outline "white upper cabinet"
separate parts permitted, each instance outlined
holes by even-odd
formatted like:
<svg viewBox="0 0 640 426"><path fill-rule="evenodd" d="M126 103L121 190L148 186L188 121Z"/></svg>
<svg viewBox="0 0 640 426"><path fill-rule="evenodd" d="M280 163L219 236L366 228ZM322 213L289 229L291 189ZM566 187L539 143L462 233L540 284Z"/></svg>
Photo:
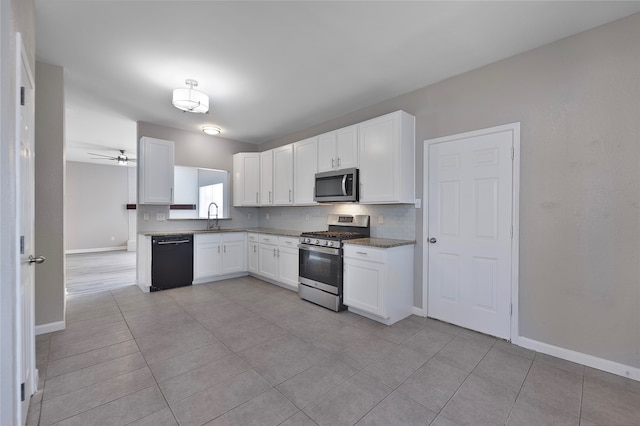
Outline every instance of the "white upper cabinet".
<svg viewBox="0 0 640 426"><path fill-rule="evenodd" d="M294 193L293 158L293 144L289 144L272 150L273 152L273 205L292 205Z"/></svg>
<svg viewBox="0 0 640 426"><path fill-rule="evenodd" d="M358 126L354 125L323 134L318 137L318 172L358 167Z"/></svg>
<svg viewBox="0 0 640 426"><path fill-rule="evenodd" d="M260 180L260 153L238 153L233 156L233 206L255 206L259 205Z"/></svg>
<svg viewBox="0 0 640 426"><path fill-rule="evenodd" d="M360 203L378 204L393 203L415 203L415 118L403 111L397 111L359 124L358 139L359 166L360 172Z"/></svg>
<svg viewBox="0 0 640 426"><path fill-rule="evenodd" d="M294 143L294 187L294 205L309 205L318 204L314 201L315 181L315 175L317 171L317 162L318 140L317 136Z"/></svg>
<svg viewBox="0 0 640 426"><path fill-rule="evenodd" d="M138 167L138 204L153 204L168 205L173 203L174 189L174 142L170 141L147 137L142 137L139 142Z"/></svg>
<svg viewBox="0 0 640 426"><path fill-rule="evenodd" d="M273 205L273 150L260 152L260 205Z"/></svg>

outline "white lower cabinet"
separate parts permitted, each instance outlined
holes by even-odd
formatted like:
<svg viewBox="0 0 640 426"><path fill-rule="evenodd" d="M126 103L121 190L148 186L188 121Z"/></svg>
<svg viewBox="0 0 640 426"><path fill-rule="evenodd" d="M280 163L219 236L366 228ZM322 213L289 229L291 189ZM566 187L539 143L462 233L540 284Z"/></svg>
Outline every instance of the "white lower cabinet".
<svg viewBox="0 0 640 426"><path fill-rule="evenodd" d="M258 258L258 251L259 245L258 234L253 233L249 233L247 237L248 242L247 245L247 269L249 273L258 274L258 267L259 263Z"/></svg>
<svg viewBox="0 0 640 426"><path fill-rule="evenodd" d="M258 242L257 246L258 258L258 271L256 275L271 282L282 285L288 288L297 289L298 283L298 239L293 237L278 236L267 234L258 234Z"/></svg>
<svg viewBox="0 0 640 426"><path fill-rule="evenodd" d="M220 277L224 277L238 275L246 275L246 237L244 232L237 232L233 233L203 233L194 235L194 283L196 284L211 281Z"/></svg>
<svg viewBox="0 0 640 426"><path fill-rule="evenodd" d="M345 244L344 251L344 304L348 306L349 310L385 324L390 325L412 314L413 310L413 245L406 245L390 248L379 248Z"/></svg>

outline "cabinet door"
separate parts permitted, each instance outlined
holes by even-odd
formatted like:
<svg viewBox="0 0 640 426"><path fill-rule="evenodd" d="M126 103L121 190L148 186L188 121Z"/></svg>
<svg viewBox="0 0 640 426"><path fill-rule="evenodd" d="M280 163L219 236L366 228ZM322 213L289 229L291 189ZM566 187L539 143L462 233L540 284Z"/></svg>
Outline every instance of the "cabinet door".
<svg viewBox="0 0 640 426"><path fill-rule="evenodd" d="M138 202L141 204L157 204L168 205L173 203L174 183L174 142L170 141L146 137L141 137L139 147L138 172Z"/></svg>
<svg viewBox="0 0 640 426"><path fill-rule="evenodd" d="M358 126L354 125L336 131L336 168L339 169L358 167Z"/></svg>
<svg viewBox="0 0 640 426"><path fill-rule="evenodd" d="M277 245L265 244L260 243L259 246L259 275L275 280L277 279Z"/></svg>
<svg viewBox="0 0 640 426"><path fill-rule="evenodd" d="M379 263L344 258L344 304L385 318L384 293L384 281L385 283L384 265Z"/></svg>
<svg viewBox="0 0 640 426"><path fill-rule="evenodd" d="M258 267L258 242L249 242L248 245L247 260L248 258L248 272L256 274L259 272Z"/></svg>
<svg viewBox="0 0 640 426"><path fill-rule="evenodd" d="M221 243L218 241L213 242L196 242L194 261L194 279L204 278L214 276L220 275L222 271Z"/></svg>
<svg viewBox="0 0 640 426"><path fill-rule="evenodd" d="M307 205L318 204L314 201L315 179L315 175L317 171L317 155L318 146L316 137L294 143L294 205Z"/></svg>
<svg viewBox="0 0 640 426"><path fill-rule="evenodd" d="M223 254L222 269L223 274L239 273L240 272L246 271L245 258L246 260L246 251L244 241L231 241L229 242L223 242L223 246L222 250Z"/></svg>
<svg viewBox="0 0 640 426"><path fill-rule="evenodd" d="M317 167L318 172L323 172L333 170L336 166L336 132L332 131L319 136L318 139L318 144Z"/></svg>
<svg viewBox="0 0 640 426"><path fill-rule="evenodd" d="M273 204L278 205L289 205L293 204L293 145L291 144L273 150Z"/></svg>
<svg viewBox="0 0 640 426"><path fill-rule="evenodd" d="M233 156L233 185L234 191L233 206L254 206L259 205L260 179L260 153L240 153Z"/></svg>
<svg viewBox="0 0 640 426"><path fill-rule="evenodd" d="M386 117L371 120L360 125L359 139L360 169L360 202L389 202L397 199L397 182L396 147L397 141L394 117L384 116Z"/></svg>
<svg viewBox="0 0 640 426"><path fill-rule="evenodd" d="M270 151L260 152L260 205L269 205L273 204L273 150L268 150Z"/></svg>
<svg viewBox="0 0 640 426"><path fill-rule="evenodd" d="M298 287L298 249L280 246L278 254L278 269L279 277L278 281L289 286L296 288Z"/></svg>

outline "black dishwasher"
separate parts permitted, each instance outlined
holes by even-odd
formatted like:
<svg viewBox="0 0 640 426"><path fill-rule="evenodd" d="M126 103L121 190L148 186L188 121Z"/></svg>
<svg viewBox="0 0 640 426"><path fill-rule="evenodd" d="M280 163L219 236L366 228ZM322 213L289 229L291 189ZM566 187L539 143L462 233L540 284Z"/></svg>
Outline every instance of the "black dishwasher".
<svg viewBox="0 0 640 426"><path fill-rule="evenodd" d="M193 280L193 234L183 234L181 235L174 235L156 236L152 237L151 280L150 292L191 285Z"/></svg>

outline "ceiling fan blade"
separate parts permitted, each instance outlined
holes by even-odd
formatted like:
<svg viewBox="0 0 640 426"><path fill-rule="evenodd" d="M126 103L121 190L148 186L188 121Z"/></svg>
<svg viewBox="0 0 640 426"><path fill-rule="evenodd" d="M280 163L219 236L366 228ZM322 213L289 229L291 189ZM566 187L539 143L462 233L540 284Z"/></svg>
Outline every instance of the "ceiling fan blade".
<svg viewBox="0 0 640 426"><path fill-rule="evenodd" d="M117 158L109 155L100 154L96 153L88 153L89 155L93 155L103 157L105 157L109 159L115 159Z"/></svg>

